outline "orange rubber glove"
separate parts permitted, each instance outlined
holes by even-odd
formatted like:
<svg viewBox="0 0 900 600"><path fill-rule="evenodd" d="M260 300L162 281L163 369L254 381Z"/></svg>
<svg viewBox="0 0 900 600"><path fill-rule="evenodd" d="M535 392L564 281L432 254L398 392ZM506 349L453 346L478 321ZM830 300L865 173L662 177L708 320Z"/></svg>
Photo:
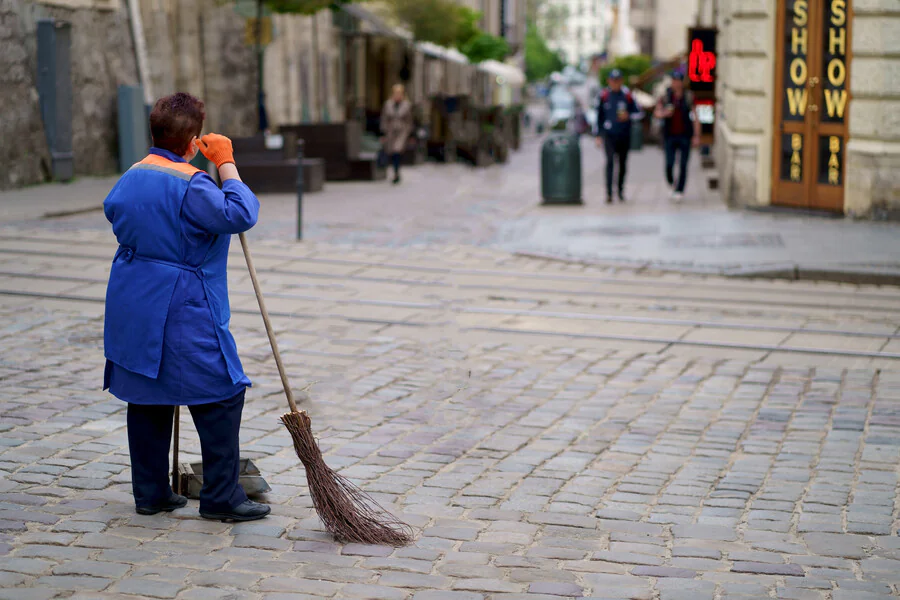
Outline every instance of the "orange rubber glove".
<svg viewBox="0 0 900 600"><path fill-rule="evenodd" d="M213 133L205 135L197 140L197 144L200 151L206 158L216 164L217 168L221 167L223 164L234 163L233 149L232 142L228 137Z"/></svg>

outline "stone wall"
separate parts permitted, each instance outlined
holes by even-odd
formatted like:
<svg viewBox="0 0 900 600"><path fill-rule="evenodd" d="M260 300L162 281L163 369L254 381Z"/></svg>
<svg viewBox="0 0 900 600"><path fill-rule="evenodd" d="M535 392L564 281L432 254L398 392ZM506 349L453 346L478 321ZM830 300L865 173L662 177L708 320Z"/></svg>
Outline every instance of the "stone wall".
<svg viewBox="0 0 900 600"><path fill-rule="evenodd" d="M771 131L773 66L774 60L774 21L769 0L721 0L718 9L718 75L717 92L718 100L715 150L716 162L719 167L722 194L727 204L735 206L761 205L769 203L768 182L765 178L771 158L770 141Z"/></svg>
<svg viewBox="0 0 900 600"><path fill-rule="evenodd" d="M849 140L847 144L847 161L845 192L845 213L858 217L900 219L900 3L895 0L854 0L851 30L852 59L849 66L850 72Z"/></svg>
<svg viewBox="0 0 900 600"><path fill-rule="evenodd" d="M126 3L113 0L31 2L24 0L0 0L0 104L4 111L0 123L0 189L25 186L49 180L49 153L41 118L36 81L36 31L38 18L54 18L71 22L72 29L73 144L75 175L104 175L118 172L117 91L120 84L137 85L139 80L130 21ZM251 135L257 128L256 83L256 60L254 50L244 43L244 21L230 6L217 4L214 0L141 0L141 10L149 57L151 90L155 97L186 90L205 99L208 117L205 129L233 136Z"/></svg>
<svg viewBox="0 0 900 600"><path fill-rule="evenodd" d="M148 53L149 74L152 96L156 98L179 91L191 93L201 98L206 105L207 115L204 131L213 131L234 137L252 135L257 128L256 75L256 58L254 49L244 43L245 20L235 12L230 4L219 4L212 0L141 0L141 15Z"/></svg>
<svg viewBox="0 0 900 600"><path fill-rule="evenodd" d="M669 60L686 50L688 28L695 24L698 8L698 0L656 0L655 7L655 30L654 51L655 57L661 60Z"/></svg>
<svg viewBox="0 0 900 600"><path fill-rule="evenodd" d="M45 180L49 171L49 156L34 79L33 56L29 55L25 42L26 37L21 3L10 0L0 0L0 104L3 108L0 123L0 189L4 189L37 183Z"/></svg>
<svg viewBox="0 0 900 600"><path fill-rule="evenodd" d="M89 8L70 8L20 0L0 0L0 43L0 102L4 108L0 126L2 137L0 156L4 161L5 174L0 177L0 187L11 187L37 183L47 179L49 155L40 115L35 84L36 68L36 26L39 18L54 18L70 22L72 27L73 148L75 175L114 174L118 166L116 107L117 88L121 84L137 84L137 71L127 13L123 10L97 10Z"/></svg>

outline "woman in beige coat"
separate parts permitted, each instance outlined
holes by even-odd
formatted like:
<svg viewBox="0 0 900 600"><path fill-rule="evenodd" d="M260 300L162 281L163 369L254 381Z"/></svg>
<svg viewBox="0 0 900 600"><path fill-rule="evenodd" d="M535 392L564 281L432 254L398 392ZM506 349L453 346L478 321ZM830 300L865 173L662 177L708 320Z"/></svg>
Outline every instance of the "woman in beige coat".
<svg viewBox="0 0 900 600"><path fill-rule="evenodd" d="M390 155L394 171L393 184L400 183L400 164L407 141L413 129L413 123L412 106L406 98L404 86L396 83L392 90L392 97L385 102L380 119L380 126L383 137L381 139L384 152Z"/></svg>

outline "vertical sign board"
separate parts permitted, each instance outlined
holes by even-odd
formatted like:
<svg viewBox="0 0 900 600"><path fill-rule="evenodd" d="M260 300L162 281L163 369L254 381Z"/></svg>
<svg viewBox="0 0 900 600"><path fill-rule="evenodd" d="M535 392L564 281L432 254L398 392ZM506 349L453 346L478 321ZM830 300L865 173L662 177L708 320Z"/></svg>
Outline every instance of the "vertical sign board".
<svg viewBox="0 0 900 600"><path fill-rule="evenodd" d="M822 99L820 103L817 148L818 153L815 195L821 197L823 203L830 205L837 204L836 208L843 208L844 145L847 128L846 120L849 95L848 84L848 64L847 55L849 47L848 16L848 0L827 0L822 21L820 46L822 55L821 65Z"/></svg>
<svg viewBox="0 0 900 600"><path fill-rule="evenodd" d="M807 107L809 103L809 90L807 86L809 74L808 58L809 54L809 19L808 4L806 0L789 0L784 4L788 11L786 22L787 26L784 31L783 78L782 114L785 121L800 122L804 121Z"/></svg>
<svg viewBox="0 0 900 600"><path fill-rule="evenodd" d="M849 0L783 0L780 4L778 19L775 112L772 202L776 204L838 211L843 209L844 149L847 131L846 119L849 99L848 81L849 19Z"/></svg>
<svg viewBox="0 0 900 600"><path fill-rule="evenodd" d="M701 125L701 143L705 145L711 145L714 137L716 97L717 61L717 30L713 28L690 28L688 32L688 68L687 75L689 87L693 95L698 119Z"/></svg>

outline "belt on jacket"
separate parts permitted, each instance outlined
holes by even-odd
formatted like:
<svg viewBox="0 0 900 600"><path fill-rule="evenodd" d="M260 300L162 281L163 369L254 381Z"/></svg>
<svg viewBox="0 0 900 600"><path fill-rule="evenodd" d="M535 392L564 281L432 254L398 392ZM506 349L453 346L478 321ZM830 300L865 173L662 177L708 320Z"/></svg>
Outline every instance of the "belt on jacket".
<svg viewBox="0 0 900 600"><path fill-rule="evenodd" d="M199 266L195 267L182 263L144 256L136 253L132 248L122 245L120 245L114 259L122 258L129 263L136 259L142 261L155 263L173 267L186 271L194 273L202 280L204 280L204 274Z"/></svg>

